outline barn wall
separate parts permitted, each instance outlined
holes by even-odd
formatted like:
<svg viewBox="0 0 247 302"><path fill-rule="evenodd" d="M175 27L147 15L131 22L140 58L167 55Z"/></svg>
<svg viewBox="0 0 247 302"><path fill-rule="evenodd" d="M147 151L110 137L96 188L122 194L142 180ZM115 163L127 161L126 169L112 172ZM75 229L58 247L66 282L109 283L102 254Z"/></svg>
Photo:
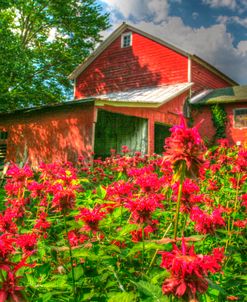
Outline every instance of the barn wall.
<svg viewBox="0 0 247 302"><path fill-rule="evenodd" d="M202 138L207 142L211 143L213 140L215 133L215 128L212 120L212 116L210 108L205 106L197 109L193 109L192 111L192 115L193 121L194 126L199 125L199 132Z"/></svg>
<svg viewBox="0 0 247 302"><path fill-rule="evenodd" d="M227 114L226 137L229 140L230 144L236 144L238 141L242 143L246 143L247 141L247 128L234 128L234 117L233 110L237 108L247 108L247 105L239 103L235 103L237 104L225 104L224 108ZM202 137L208 141L212 141L215 134L215 128L213 124L212 119L211 111L209 106L204 106L199 109L193 110L193 117L194 123L195 125L202 121L202 122L200 126L199 131Z"/></svg>
<svg viewBox="0 0 247 302"><path fill-rule="evenodd" d="M191 65L191 80L194 84L192 88L193 92L199 91L210 88L214 89L232 86L231 84L202 65L192 60Z"/></svg>
<svg viewBox="0 0 247 302"><path fill-rule="evenodd" d="M154 139L155 127L155 123L158 122L170 126L180 123L180 118L179 113L183 112L183 106L186 99L188 95L188 91L184 93L163 105L158 108L130 107L117 107L106 105L102 107L96 107L98 108L117 113L144 118L148 120L148 153L153 155L154 151L154 146L155 142Z"/></svg>
<svg viewBox="0 0 247 302"><path fill-rule="evenodd" d="M18 162L28 157L29 162L35 166L41 161L52 162L57 160L64 161L76 161L79 155L89 156L92 151L94 111L93 104L84 104L79 107L75 106L70 108L52 109L48 111L38 111L27 114L21 114L10 116L0 120L0 129L8 130L7 151L7 160Z"/></svg>
<svg viewBox="0 0 247 302"><path fill-rule="evenodd" d="M121 48L121 37L118 37L107 49L103 51L85 71L83 71L76 81L75 99L115 91L120 91L143 87L147 87L165 84L170 84L188 82L188 58L170 49L139 34L133 32L133 40L132 47L125 48Z"/></svg>
<svg viewBox="0 0 247 302"><path fill-rule="evenodd" d="M227 111L228 120L226 132L227 136L229 139L231 143L235 143L239 142L243 143L247 143L247 128L235 128L234 125L234 109L241 108L247 108L247 102L246 100L245 104L241 103L233 104L227 104L225 107L226 113Z"/></svg>

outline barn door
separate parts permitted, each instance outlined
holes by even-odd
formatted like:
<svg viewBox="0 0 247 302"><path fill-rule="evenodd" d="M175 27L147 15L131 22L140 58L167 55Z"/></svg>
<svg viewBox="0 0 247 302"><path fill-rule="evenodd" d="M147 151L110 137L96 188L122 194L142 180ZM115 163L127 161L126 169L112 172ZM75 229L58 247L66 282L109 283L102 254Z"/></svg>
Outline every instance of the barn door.
<svg viewBox="0 0 247 302"><path fill-rule="evenodd" d="M110 155L110 149L115 149L119 154L121 151L121 147L126 144L132 152L139 151L146 155L147 151L147 120L141 118L119 114L106 111L102 110L99 110L95 130L95 136L94 149L95 157L100 157L104 158Z"/></svg>
<svg viewBox="0 0 247 302"><path fill-rule="evenodd" d="M162 154L163 151L164 153L164 144L165 138L169 137L171 133L170 132L169 130L170 128L171 127L164 124L155 124L155 153L158 154Z"/></svg>

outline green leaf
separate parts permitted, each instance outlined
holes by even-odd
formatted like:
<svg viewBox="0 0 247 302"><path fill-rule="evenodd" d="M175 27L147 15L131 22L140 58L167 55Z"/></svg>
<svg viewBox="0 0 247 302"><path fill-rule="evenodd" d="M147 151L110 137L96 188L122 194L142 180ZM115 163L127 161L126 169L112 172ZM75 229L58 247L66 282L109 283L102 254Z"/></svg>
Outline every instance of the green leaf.
<svg viewBox="0 0 247 302"><path fill-rule="evenodd" d="M153 299L153 301L159 302L168 301L169 301L167 297L163 296L162 291L160 286L152 284L152 283L141 280L137 283L132 281L131 282L135 284L140 293L144 294L144 295Z"/></svg>
<svg viewBox="0 0 247 302"><path fill-rule="evenodd" d="M136 301L136 295L134 293L130 292L114 292L116 293L111 293L107 296L109 297L107 301L110 302L132 302Z"/></svg>
<svg viewBox="0 0 247 302"><path fill-rule="evenodd" d="M225 295L227 294L223 288L222 288L211 280L209 279L207 279L208 283L210 287L211 288L215 290L224 295Z"/></svg>
<svg viewBox="0 0 247 302"><path fill-rule="evenodd" d="M97 260L99 257L89 249L84 249L83 248L79 249L73 250L73 257L76 258L87 258L93 261Z"/></svg>
<svg viewBox="0 0 247 302"><path fill-rule="evenodd" d="M107 193L105 189L100 185L97 189L96 191L99 198L103 200L105 198L106 194Z"/></svg>
<svg viewBox="0 0 247 302"><path fill-rule="evenodd" d="M78 281L84 274L84 273L83 269L81 265L77 265L79 266L74 267L74 273L75 281Z"/></svg>
<svg viewBox="0 0 247 302"><path fill-rule="evenodd" d="M26 277L28 282L28 286L33 287L35 287L36 283L35 280L32 275L31 275L27 273L28 274L25 274Z"/></svg>
<svg viewBox="0 0 247 302"><path fill-rule="evenodd" d="M68 284L67 277L68 276L56 276L56 279L52 281L47 282L41 285L39 285L39 287L44 288L48 290L55 289L66 289L72 287Z"/></svg>

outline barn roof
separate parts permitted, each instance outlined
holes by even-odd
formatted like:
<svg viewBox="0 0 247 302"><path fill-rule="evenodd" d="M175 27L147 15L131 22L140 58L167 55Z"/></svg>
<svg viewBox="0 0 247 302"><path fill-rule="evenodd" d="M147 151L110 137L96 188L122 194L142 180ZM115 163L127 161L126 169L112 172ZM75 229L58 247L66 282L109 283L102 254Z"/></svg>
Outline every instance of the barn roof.
<svg viewBox="0 0 247 302"><path fill-rule="evenodd" d="M158 107L184 92L190 88L194 83L179 83L179 84L160 86L144 88L135 89L126 91L115 92L94 96L89 97L95 100L95 104L99 106L101 105L108 104L118 106L132 106L136 107L136 106L140 107L144 106L145 107Z"/></svg>
<svg viewBox="0 0 247 302"><path fill-rule="evenodd" d="M116 92L112 93L93 96L89 96L82 98L78 100L74 100L65 102L47 104L39 106L33 106L25 108L22 108L6 112L0 112L0 117L8 115L28 113L45 110L73 107L88 103L93 103L96 105L101 106L109 103L114 106L143 107L158 107L186 91L194 84L192 83L181 83L179 84L169 85L135 89L122 92Z"/></svg>
<svg viewBox="0 0 247 302"><path fill-rule="evenodd" d="M114 31L109 35L107 39L102 42L99 46L88 58L75 68L75 70L67 77L71 80L74 80L94 61L111 43L123 33L127 30L129 30L139 34L171 49L180 54L189 58L202 65L228 82L232 85L237 85L239 84L216 68L199 57L184 50L155 36L152 35L124 22Z"/></svg>
<svg viewBox="0 0 247 302"><path fill-rule="evenodd" d="M243 86L236 86L217 89L213 89L205 90L191 98L190 101L191 104L199 104L203 105L214 104L222 104L240 102L246 102L247 104L247 85Z"/></svg>

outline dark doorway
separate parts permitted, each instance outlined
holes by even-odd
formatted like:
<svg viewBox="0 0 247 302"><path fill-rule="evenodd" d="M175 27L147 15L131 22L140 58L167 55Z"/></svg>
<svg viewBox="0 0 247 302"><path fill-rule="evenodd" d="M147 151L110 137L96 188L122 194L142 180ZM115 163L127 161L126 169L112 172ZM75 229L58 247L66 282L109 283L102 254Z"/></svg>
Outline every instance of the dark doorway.
<svg viewBox="0 0 247 302"><path fill-rule="evenodd" d="M164 153L164 144L165 138L166 138L170 136L170 132L169 130L170 128L171 127L164 124L157 124L159 123L155 124L155 153L158 154L162 154L163 151Z"/></svg>
<svg viewBox="0 0 247 302"><path fill-rule="evenodd" d="M147 121L146 119L130 116L114 113L102 110L98 110L98 114L97 121L95 129L95 139L94 148L95 158L100 157L104 158L110 155L110 149L115 149L117 153L120 153L123 145L126 145L132 152L139 151L146 155L147 151Z"/></svg>

